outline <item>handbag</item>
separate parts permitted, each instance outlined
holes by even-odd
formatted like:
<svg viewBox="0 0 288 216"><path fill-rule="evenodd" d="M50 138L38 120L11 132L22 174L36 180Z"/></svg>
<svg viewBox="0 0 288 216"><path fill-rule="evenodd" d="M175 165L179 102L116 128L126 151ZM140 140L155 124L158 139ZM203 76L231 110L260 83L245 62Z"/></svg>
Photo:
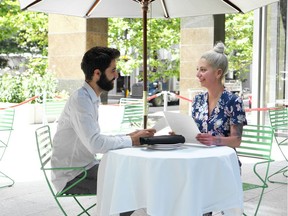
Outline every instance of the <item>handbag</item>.
<svg viewBox="0 0 288 216"><path fill-rule="evenodd" d="M146 144L150 145L159 144L171 144L184 143L185 141L185 137L181 135L159 135L161 136L145 137L140 137L140 144L142 145Z"/></svg>

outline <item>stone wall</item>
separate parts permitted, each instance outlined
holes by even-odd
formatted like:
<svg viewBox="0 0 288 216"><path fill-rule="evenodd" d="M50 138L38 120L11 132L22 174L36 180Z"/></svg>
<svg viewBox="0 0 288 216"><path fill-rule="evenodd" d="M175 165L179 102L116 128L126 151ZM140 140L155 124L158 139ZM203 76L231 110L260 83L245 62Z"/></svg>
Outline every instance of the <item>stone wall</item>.
<svg viewBox="0 0 288 216"><path fill-rule="evenodd" d="M59 80L59 90L65 89L70 93L79 87L80 87L84 79L83 73L80 67L81 61L84 54L87 50L95 46L107 46L108 40L108 23L107 18L95 19L88 19L76 17L59 15L50 14L49 17L48 54L48 61L49 69L55 72L57 77Z"/></svg>

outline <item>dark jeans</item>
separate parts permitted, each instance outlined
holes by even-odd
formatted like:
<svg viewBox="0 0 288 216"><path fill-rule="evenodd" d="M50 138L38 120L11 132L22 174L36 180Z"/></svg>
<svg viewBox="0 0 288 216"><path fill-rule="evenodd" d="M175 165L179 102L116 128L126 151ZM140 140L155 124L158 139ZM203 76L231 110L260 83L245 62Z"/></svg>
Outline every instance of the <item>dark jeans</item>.
<svg viewBox="0 0 288 216"><path fill-rule="evenodd" d="M72 188L67 191L66 193L69 194L97 194L97 178L98 168L98 164L87 170L87 175L85 179L84 179ZM85 173L81 173L72 180L67 183L64 189L68 187L74 183L81 178L84 174ZM131 211L131 212L120 213L120 216L129 216L135 211Z"/></svg>
<svg viewBox="0 0 288 216"><path fill-rule="evenodd" d="M120 216L128 216L132 215L134 211L129 211L131 212L120 213Z"/></svg>
<svg viewBox="0 0 288 216"><path fill-rule="evenodd" d="M98 168L98 164L89 169L88 171L87 169L87 174L86 178L70 189L65 193L70 194L97 194L97 178ZM81 173L73 179L67 183L64 189L70 186L80 179L82 176L83 178L84 173Z"/></svg>

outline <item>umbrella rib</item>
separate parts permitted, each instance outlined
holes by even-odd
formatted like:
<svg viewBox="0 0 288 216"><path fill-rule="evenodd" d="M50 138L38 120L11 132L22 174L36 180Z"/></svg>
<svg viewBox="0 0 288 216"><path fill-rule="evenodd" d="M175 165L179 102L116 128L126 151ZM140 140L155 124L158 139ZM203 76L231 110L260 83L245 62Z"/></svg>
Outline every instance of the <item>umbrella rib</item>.
<svg viewBox="0 0 288 216"><path fill-rule="evenodd" d="M90 15L96 7L101 0L96 0L93 4L88 11L85 16L87 17L91 16Z"/></svg>
<svg viewBox="0 0 288 216"><path fill-rule="evenodd" d="M169 14L166 6L165 0L161 0L162 7L164 12L164 16L165 18L169 18Z"/></svg>
<svg viewBox="0 0 288 216"><path fill-rule="evenodd" d="M240 13L244 13L239 7L234 4L229 0L221 0L230 6L235 9Z"/></svg>
<svg viewBox="0 0 288 216"><path fill-rule="evenodd" d="M36 0L34 1L28 5L24 8L22 9L23 11L26 10L32 6L42 1L43 0Z"/></svg>

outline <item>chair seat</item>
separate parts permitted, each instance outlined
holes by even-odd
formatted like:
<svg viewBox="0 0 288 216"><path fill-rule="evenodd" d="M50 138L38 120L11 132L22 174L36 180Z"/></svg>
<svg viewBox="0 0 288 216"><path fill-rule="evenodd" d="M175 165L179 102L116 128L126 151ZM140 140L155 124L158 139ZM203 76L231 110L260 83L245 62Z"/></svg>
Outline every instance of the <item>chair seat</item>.
<svg viewBox="0 0 288 216"><path fill-rule="evenodd" d="M258 188L266 188L267 186L266 187L262 185L260 185L249 183L244 183L242 184L243 190L244 191L245 191Z"/></svg>
<svg viewBox="0 0 288 216"><path fill-rule="evenodd" d="M63 193L65 194L56 194L57 197L68 197L81 196L81 197L86 196L96 196L96 194L71 194L73 193L69 194Z"/></svg>

